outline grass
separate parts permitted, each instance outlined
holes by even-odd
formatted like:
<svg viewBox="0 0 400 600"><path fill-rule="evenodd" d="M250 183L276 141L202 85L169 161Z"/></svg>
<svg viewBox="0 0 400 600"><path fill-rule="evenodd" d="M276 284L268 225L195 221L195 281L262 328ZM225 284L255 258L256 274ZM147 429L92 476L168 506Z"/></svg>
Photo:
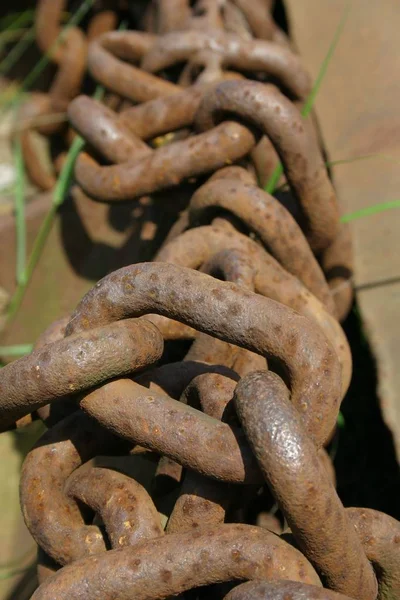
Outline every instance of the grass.
<svg viewBox="0 0 400 600"><path fill-rule="evenodd" d="M25 210L25 168L20 138L18 136L14 142L14 162L16 174L15 193L15 209L16 231L16 280L18 284L22 283L24 279L26 256L26 233Z"/></svg>
<svg viewBox="0 0 400 600"><path fill-rule="evenodd" d="M19 558L9 562L5 564L0 563L0 570L7 568L11 568L16 567L27 559L32 554L33 548L32 548L19 557Z"/></svg>
<svg viewBox="0 0 400 600"><path fill-rule="evenodd" d="M29 28L13 29L10 30L0 31L0 50L2 50L7 43L11 42L15 42L19 40L27 31L33 30L33 27Z"/></svg>
<svg viewBox="0 0 400 600"><path fill-rule="evenodd" d="M26 244L26 235L24 217L24 167L20 145L16 142L15 155L15 161L17 176L17 184L15 194L17 240L17 288L10 302L6 319L10 321L18 311L31 278L45 245L52 227L58 209L63 202L71 179L74 165L77 157L84 146L84 141L81 137L77 137L72 144L65 163L55 187L52 204L41 226L36 238L28 262L25 266ZM351 5L351 0L346 6L327 53L322 63L316 80L302 110L303 117L307 119L312 109L316 98L324 79L345 25ZM85 0L62 31L51 51L40 60L14 96L14 102L18 102L22 93L29 88L51 57L51 52L61 40L64 33L69 27L78 23L93 4L93 0ZM395 200L364 208L343 216L341 220L346 223L362 217L371 215L400 206L400 201ZM397 161L389 156L376 154L328 162L329 165L345 164L361 160L379 157ZM270 193L274 193L278 181L283 172L282 164L280 163L271 177L265 189ZM8 27L21 27L21 22L16 18ZM103 92L102 88L98 88L95 93L95 97L100 97ZM23 20L28 18L24 12L19 18ZM125 24L121 24L120 30L125 28Z"/></svg>
<svg viewBox="0 0 400 600"><path fill-rule="evenodd" d="M360 209L351 213L342 216L341 220L344 224L364 217L373 215L378 213L397 208L400 208L400 200L395 200L391 201L388 201Z"/></svg>
<svg viewBox="0 0 400 600"><path fill-rule="evenodd" d="M19 40L17 44L9 51L5 57L0 63L0 75L4 76L14 67L30 45L33 41L35 36L34 28L32 27L25 32Z"/></svg>
<svg viewBox="0 0 400 600"><path fill-rule="evenodd" d="M327 72L330 63L345 26L351 6L351 1L349 0L343 12L341 19L337 28L333 39L323 60L316 79L311 91L304 104L301 113L304 118L308 117L314 105L317 96ZM269 193L272 194L275 190L279 180L283 173L283 168L282 163L279 163L271 176L264 189Z"/></svg>
<svg viewBox="0 0 400 600"><path fill-rule="evenodd" d="M33 245L27 264L22 268L22 259L17 260L17 287L9 304L6 317L8 323L14 318L20 307L36 266L44 249L58 210L64 200L70 184L76 159L85 144L85 140L77 135L70 148L55 187L51 206L42 223ZM25 255L26 234L25 223L20 219L16 218L17 240L17 257ZM21 194L23 162L22 156L18 155L16 159L17 173L20 182L16 190L16 206L23 206L23 191ZM94 0L86 0L70 20L68 26L75 24L81 19L93 3ZM103 86L97 86L94 95L95 99L100 100L104 94ZM120 24L120 30L126 29L126 22Z"/></svg>
<svg viewBox="0 0 400 600"><path fill-rule="evenodd" d="M32 119L28 119L24 120L14 127L8 132L3 136L0 135L0 140L4 137L10 138L9 136L33 127L46 125L56 123L63 123L67 121L67 113L63 112L57 112L45 115L42 115Z"/></svg>
<svg viewBox="0 0 400 600"><path fill-rule="evenodd" d="M20 144L17 143L15 154L15 162L18 181L15 194L16 218L17 253L17 287L9 304L6 317L8 323L14 318L20 307L31 278L45 246L54 222L58 210L65 198L73 173L75 162L86 142L78 135L74 140L70 148L55 187L51 206L42 223L34 242L33 247L26 265L25 266L26 244L26 225L22 216L24 201L23 183L24 179L24 167ZM51 51L39 61L29 76L24 81L11 103L17 106L24 90L27 90L47 63L51 55ZM55 45L59 42L68 27L78 24L93 4L94 0L84 0L77 12L73 15L67 25L58 37ZM105 92L103 86L97 86L94 96L95 99L100 100ZM126 22L120 24L120 30L126 29ZM58 117L64 119L66 115L58 115ZM50 118L57 118L56 114ZM8 347L9 351L13 348Z"/></svg>
<svg viewBox="0 0 400 600"><path fill-rule="evenodd" d="M6 580L19 574L20 574L24 573L28 571L35 565L36 561L36 556L28 566L24 567L16 568L12 569L8 569L3 573L0 572L0 581Z"/></svg>
<svg viewBox="0 0 400 600"><path fill-rule="evenodd" d="M326 166L329 167L347 164L350 164L356 162L374 159L380 159L400 164L400 160L397 158L386 154L380 153L372 153L374 154L363 155L355 157L351 157L346 159L342 159L327 161Z"/></svg>
<svg viewBox="0 0 400 600"><path fill-rule="evenodd" d="M29 90L43 71L51 59L52 55L62 41L66 33L70 27L78 25L91 8L95 0L84 0L79 8L71 17L66 25L61 31L55 42L47 53L43 55L32 70L23 81L16 92L10 94L10 92L13 88L12 83L0 96L0 103L2 106L3 111L17 107L21 101L25 92Z"/></svg>
<svg viewBox="0 0 400 600"><path fill-rule="evenodd" d="M3 346L0 347L0 356L7 356L12 357L23 356L31 353L33 346L32 344L19 344L21 345Z"/></svg>
<svg viewBox="0 0 400 600"><path fill-rule="evenodd" d="M351 8L351 0L349 0L346 5L332 41L323 60L316 79L311 91L304 104L301 113L304 118L308 117L313 107L318 93L320 89L341 36ZM364 208L342 216L340 221L347 223L363 217L369 216L400 207L400 200L388 201ZM353 163L353 162L367 160L375 158L380 158L398 163L400 163L400 160L384 154L371 154L347 159L341 159L327 162L327 166L334 166ZM279 163L270 178L265 187L265 191L271 194L276 191L278 182L283 174L283 168L282 163Z"/></svg>
<svg viewBox="0 0 400 600"><path fill-rule="evenodd" d="M57 212L64 200L70 184L76 159L79 154L82 150L85 144L85 140L78 135L74 140L70 148L55 187L53 194L53 200L50 208L42 223L33 245L27 264L22 273L15 292L10 302L7 313L7 321L10 321L16 314L21 304L27 288L47 240L51 230ZM94 97L99 100L103 96L104 90L100 85L95 92Z"/></svg>
<svg viewBox="0 0 400 600"><path fill-rule="evenodd" d="M22 13L17 13L16 18L11 20L6 18L0 21L0 52L6 44L6 43L15 38L16 34L20 38L17 44L7 53L5 57L0 63L0 75L5 76L17 63L34 40L35 38L35 27L21 29L19 28L32 22L34 11L25 11ZM6 22L10 21L9 26L2 27L1 24L4 20ZM64 17L68 17L68 13L65 13Z"/></svg>
<svg viewBox="0 0 400 600"><path fill-rule="evenodd" d="M18 29L25 26L31 23L33 20L35 12L34 10L24 10L26 11L12 13L0 19L0 31L8 30L7 31Z"/></svg>

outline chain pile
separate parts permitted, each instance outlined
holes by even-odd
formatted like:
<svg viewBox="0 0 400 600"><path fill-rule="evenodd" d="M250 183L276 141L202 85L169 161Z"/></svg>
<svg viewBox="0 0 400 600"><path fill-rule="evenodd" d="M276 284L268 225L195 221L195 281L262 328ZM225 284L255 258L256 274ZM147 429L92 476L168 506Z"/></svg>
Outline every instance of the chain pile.
<svg viewBox="0 0 400 600"><path fill-rule="evenodd" d="M86 72L88 46L89 42L104 33L115 29L118 21L117 11L108 9L114 5L117 9L118 2L103 0L95 5L95 12L88 25L86 33L77 26L71 26L63 30L62 25L63 16L67 7L67 0L38 0L35 23L36 41L39 50L48 56L57 69L48 93L37 92L30 94L28 101L24 102L19 112L18 118L22 131L18 135L20 139L27 172L32 182L42 190L49 190L54 187L57 174L60 170L66 151L62 149L51 167L47 164L51 160L44 161L37 144L36 136L57 137L58 145L69 147L75 134L71 129L66 126L64 116L70 101L80 93Z"/></svg>
<svg viewBox="0 0 400 600"><path fill-rule="evenodd" d="M67 106L70 125L89 142L76 164L75 177L87 197L112 204L162 192L158 201L172 201L181 184L190 180L196 190L152 262L131 265L107 275L83 298L72 315L52 325L38 341L32 354L3 368L0 375L0 425L2 432L40 417L49 428L24 461L21 479L21 503L25 521L39 547L37 600L118 600L167 598L174 595L189 598L338 600L345 597L364 600L400 598L400 522L372 509L344 508L335 490L335 473L325 448L334 433L339 408L351 378L351 353L340 323L351 306L351 246L348 231L340 225L338 206L312 121L302 119L299 109L310 90L310 81L284 33L274 24L268 0L161 0L149 2L142 19L142 31L108 31L110 22L89 44L86 63L92 77L120 100L117 111L71 88ZM291 210L256 184L267 180L280 160L295 203ZM54 27L64 4L54 2ZM55 83L46 102L58 103ZM181 355L171 363L171 347Z"/></svg>

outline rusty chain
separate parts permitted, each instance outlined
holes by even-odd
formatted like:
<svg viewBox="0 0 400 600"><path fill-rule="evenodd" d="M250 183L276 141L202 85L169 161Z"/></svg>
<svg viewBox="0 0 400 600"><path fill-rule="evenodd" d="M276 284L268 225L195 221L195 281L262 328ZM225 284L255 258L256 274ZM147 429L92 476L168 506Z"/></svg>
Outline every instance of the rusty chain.
<svg viewBox="0 0 400 600"><path fill-rule="evenodd" d="M46 167L40 159L35 141L35 135L49 136L53 134L63 135L67 141L71 139L65 122L52 118L63 115L71 100L78 95L81 89L86 70L88 42L108 31L112 31L117 26L117 13L111 10L101 10L91 18L86 35L80 28L74 26L62 31L62 17L68 4L66 0L38 0L36 10L35 29L37 46L44 54L48 53L50 61L56 65L57 71L48 93L32 93L19 111L18 118L21 122L22 132L18 134L20 139L27 172L33 183L43 190L53 189L56 181L56 172L60 161L55 159L53 171ZM41 124L40 120L48 116L49 123Z"/></svg>
<svg viewBox="0 0 400 600"><path fill-rule="evenodd" d="M303 121L299 109L310 91L310 80L291 44L272 18L273 1L261 0L150 0L140 15L140 30L114 31L117 17L102 2L86 33L74 27L52 57L58 70L49 93L35 96L21 109L26 120L57 110L68 112L70 126L89 143L76 162L75 179L87 197L110 204L156 194L159 202L170 202L181 184L190 181L195 190L152 262L133 264L112 272L87 293L71 315L50 326L28 356L6 366L0 373L0 429L4 431L39 417L49 428L24 460L21 478L21 507L28 528L39 547L38 566L39 587L31 600L165 598L210 584L198 596L231 600L295 598L378 600L400 598L400 523L373 509L345 508L336 492L334 467L324 448L333 435L340 406L352 375L351 351L340 324L351 307L351 240L348 230L341 225L335 192L323 161L318 135L311 121ZM37 43L46 52L59 34L61 14L67 3L40 0L37 13ZM30 141L33 128L46 136L60 130L60 124L26 129L22 138L29 174L40 187L51 188L55 179L43 173ZM268 178L280 159L294 201L291 210L256 184ZM107 105L79 93L86 66L93 79L106 87L111 99ZM266 509L252 521L249 516L260 491L280 508L281 521ZM169 358L169 343L179 348L179 360Z"/></svg>

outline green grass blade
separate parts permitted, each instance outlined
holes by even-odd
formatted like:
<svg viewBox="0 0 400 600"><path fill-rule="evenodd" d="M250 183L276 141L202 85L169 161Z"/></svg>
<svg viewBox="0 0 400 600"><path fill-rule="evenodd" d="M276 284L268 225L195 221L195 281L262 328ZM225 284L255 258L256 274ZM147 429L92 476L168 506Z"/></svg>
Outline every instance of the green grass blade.
<svg viewBox="0 0 400 600"><path fill-rule="evenodd" d="M340 429L344 429L345 425L345 420L342 412L339 411L337 419L337 425Z"/></svg>
<svg viewBox="0 0 400 600"><path fill-rule="evenodd" d="M23 344L19 345L5 346L0 346L0 355L5 356L21 356L29 354L32 352L33 346L32 344Z"/></svg>
<svg viewBox="0 0 400 600"><path fill-rule="evenodd" d="M24 27L32 22L35 14L35 10L25 10L25 11L13 13L4 17L0 21L0 31L8 31L13 30Z"/></svg>
<svg viewBox="0 0 400 600"><path fill-rule="evenodd" d="M351 213L341 216L341 222L346 223L356 220L360 218L373 215L378 213L397 208L400 208L400 200L392 200L394 201L389 201L368 207L363 208Z"/></svg>
<svg viewBox="0 0 400 600"><path fill-rule="evenodd" d="M18 284L22 283L24 279L26 256L26 233L25 210L25 168L21 143L18 136L14 143L14 162L16 174L15 193L15 211L16 233L16 279Z"/></svg>
<svg viewBox="0 0 400 600"><path fill-rule="evenodd" d="M346 22L348 17L351 5L351 1L349 1L344 10L340 21L327 53L322 63L318 74L312 89L303 107L301 112L304 117L307 117L310 113L313 107L317 95L323 82L332 58L342 34Z"/></svg>
<svg viewBox="0 0 400 600"><path fill-rule="evenodd" d="M74 140L70 148L54 190L52 204L47 214L42 223L36 238L23 275L22 280L18 285L9 305L7 315L7 320L10 321L18 311L35 268L39 260L51 230L57 212L64 200L69 187L73 172L75 162L78 155L85 145L85 140L78 135ZM94 94L95 99L100 100L104 93L104 88L98 86Z"/></svg>
<svg viewBox="0 0 400 600"><path fill-rule="evenodd" d="M17 41L29 30L26 28L23 28L19 29L13 29L0 32L0 50L2 50L4 46L8 43Z"/></svg>
<svg viewBox="0 0 400 600"><path fill-rule="evenodd" d="M270 194L273 194L281 177L283 173L284 172L282 163L279 163L276 167L270 178L267 183L264 189Z"/></svg>
<svg viewBox="0 0 400 600"><path fill-rule="evenodd" d="M67 189L68 189L73 173L75 162L79 154L82 150L85 144L85 140L80 137L76 137L73 142L70 149L55 187L53 201L54 206L58 208L63 203Z"/></svg>
<svg viewBox="0 0 400 600"><path fill-rule="evenodd" d="M66 112L55 112L53 113L47 114L39 116L30 120L22 120L9 131L4 135L0 135L0 139L8 139L10 135L15 135L26 130L31 127L37 127L50 124L60 123L64 123L67 121L68 117Z"/></svg>
<svg viewBox="0 0 400 600"><path fill-rule="evenodd" d="M21 304L28 285L46 242L51 229L58 208L53 204L52 204L40 227L39 231L35 239L33 247L21 282L17 286L16 290L10 302L7 315L7 320L11 320L18 310Z"/></svg>
<svg viewBox="0 0 400 600"><path fill-rule="evenodd" d="M343 12L341 19L337 28L333 39L328 49L328 51L322 63L318 74L311 91L301 111L302 117L307 117L310 113L313 107L316 98L326 74L327 70L343 31L345 24L347 20L351 5L351 0L349 0ZM283 167L281 163L279 163L271 176L264 189L271 194L273 193L280 178L283 173Z"/></svg>
<svg viewBox="0 0 400 600"><path fill-rule="evenodd" d="M72 175L74 163L84 144L82 138L76 137L70 149L56 185L54 191L52 204L41 225L37 235L26 267L22 277L10 302L7 316L8 320L12 319L18 310L21 304L27 288L37 264L40 258L52 228L56 214L64 199Z"/></svg>
<svg viewBox="0 0 400 600"><path fill-rule="evenodd" d="M12 569L7 571L4 573L0 573L0 581L3 581L11 578L15 576L26 572L33 568L35 564L34 560L31 564L25 567Z"/></svg>
<svg viewBox="0 0 400 600"><path fill-rule="evenodd" d="M9 99L5 103L3 110L11 107L13 103L19 103L23 93L27 91L32 86L49 62L52 54L61 42L66 32L69 28L78 24L84 17L93 5L94 0L84 0L79 8L59 34L55 42L47 53L43 55L32 70L23 81L20 86L18 91ZM2 96L7 98L9 90L9 87L3 92Z"/></svg>
<svg viewBox="0 0 400 600"><path fill-rule="evenodd" d="M28 48L31 44L35 37L35 32L33 26L32 28L26 31L26 32L17 43L0 63L0 74L4 76L12 69Z"/></svg>
<svg viewBox="0 0 400 600"><path fill-rule="evenodd" d="M375 154L371 154L354 157L346 159L340 159L326 162L326 166L330 167L340 165L347 164L351 164L356 162L368 160L373 159L380 159L400 164L400 159L386 154L377 153Z"/></svg>
<svg viewBox="0 0 400 600"><path fill-rule="evenodd" d="M63 202L71 180L75 163L78 156L82 150L86 142L82 137L77 136L74 140L71 146L57 182L55 188L53 200L53 205L58 208ZM94 98L100 101L104 93L104 89L102 86L98 86L94 94Z"/></svg>
<svg viewBox="0 0 400 600"><path fill-rule="evenodd" d="M19 574L23 573L27 571L33 567L36 561L36 547L31 548L20 557L5 563L0 564L0 580L4 581ZM31 557L30 564L27 565L23 567L19 566L26 562Z"/></svg>
<svg viewBox="0 0 400 600"><path fill-rule="evenodd" d="M32 554L35 554L36 547L32 547L34 548L31 548L19 557L10 561L6 563L0 563L0 570L8 569L7 570L17 567L22 563L26 561Z"/></svg>

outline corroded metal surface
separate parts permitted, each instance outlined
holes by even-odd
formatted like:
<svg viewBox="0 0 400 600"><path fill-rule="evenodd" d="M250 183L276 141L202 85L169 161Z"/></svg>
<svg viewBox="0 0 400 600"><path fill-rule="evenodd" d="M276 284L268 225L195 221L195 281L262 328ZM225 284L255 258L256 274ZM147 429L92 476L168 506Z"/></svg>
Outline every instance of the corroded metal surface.
<svg viewBox="0 0 400 600"><path fill-rule="evenodd" d="M361 550L361 543L328 477L317 458L315 448L303 429L298 415L289 401L289 394L282 381L274 373L255 373L249 375L238 384L235 393L235 404L238 414L264 475L269 482L274 494L286 517L296 540L307 557L318 570L329 587L352 597L375 598L377 593L376 580L372 567Z"/></svg>
<svg viewBox="0 0 400 600"><path fill-rule="evenodd" d="M117 14L110 11L105 11L95 16L88 30L88 40L81 29L75 26L67 28L64 32L61 25L63 14L67 6L67 0L39 0L36 9L36 43L41 51L48 54L50 59L57 67L57 71L47 94L32 94L22 106L19 112L19 118L24 129L20 135L23 154L27 171L32 181L42 190L49 190L54 187L56 180L56 161L52 172L48 170L38 156L32 132L35 131L43 135L50 135L65 130L64 120L59 121L53 117L61 116L68 106L69 102L78 94L82 86L86 70L88 41L116 26L117 22ZM49 119L49 124L42 125L38 124L43 117Z"/></svg>
<svg viewBox="0 0 400 600"><path fill-rule="evenodd" d="M89 142L75 164L76 193L93 207L109 205L109 220L130 200L121 230L140 212L154 206L143 234L154 252L143 259L135 253L97 282L66 318L52 325L38 341L31 354L5 367L0 374L0 423L3 430L40 418L50 427L26 457L21 476L21 504L26 524L40 548L38 572L41 583L34 600L164 598L215 583L217 597L226 596L225 582L259 580L231 591L227 598L265 597L373 600L398 593L397 521L366 509L345 509L335 489L335 472L325 447L334 435L340 406L352 376L351 352L339 321L347 315L351 300L351 243L346 230L340 227L336 198L315 130L300 117L299 106L310 90L310 80L289 40L272 19L271 2L150 1L138 17L143 30L106 31L116 25L112 13L100 13L88 28L88 71L111 95L102 103L81 94L71 83L69 102L63 101L73 128ZM256 185L280 156L295 206L284 205ZM39 16L39 40L43 47L58 33L61 3L40 3L50 14L47 33ZM153 232L164 211L181 212L165 242ZM63 54L59 51L54 95L61 104L64 77ZM89 214L84 227L96 232ZM207 588L195 592L209 598Z"/></svg>
<svg viewBox="0 0 400 600"><path fill-rule="evenodd" d="M331 591L313 586L287 581L281 582L249 582L238 586L225 596L225 600L284 600L288 598L292 600L343 600L348 597Z"/></svg>
<svg viewBox="0 0 400 600"><path fill-rule="evenodd" d="M86 334L71 337L45 345L19 361L7 365L2 372L1 395L8 400L2 404L1 427L4 432L8 425L25 413L30 412L50 401L82 391L114 376L130 373L155 363L162 354L163 340L158 330L150 322L126 321L104 328L94 329Z"/></svg>
<svg viewBox="0 0 400 600"><path fill-rule="evenodd" d="M223 524L219 526L188 533L166 535L158 539L140 543L133 548L111 551L75 563L61 570L52 578L45 582L33 596L31 600L49 600L55 596L60 600L71 598L91 600L99 596L107 600L115 596L125 600L134 597L138 599L165 598L196 586L235 579L246 579L256 572L259 577L268 579L285 576L295 581L318 584L318 577L312 567L300 553L273 534L261 529L246 525Z"/></svg>
<svg viewBox="0 0 400 600"><path fill-rule="evenodd" d="M348 213L398 198L400 179L398 164L400 159L398 102L400 97L399 79L391 75L399 70L400 62L397 46L399 15L397 0L365 3L361 0L354 0L339 41L318 95L316 108L323 132L325 144L342 211ZM400 426L399 377L400 334L397 326L400 296L400 263L398 249L400 225L400 211L396 209L356 219L350 223L354 249L353 282L356 287L360 310L377 363L378 375L378 389L383 419L392 433L397 457L400 462ZM327 6L317 0L308 0L300 4L294 0L286 0L286 6L297 46L309 69L316 76L331 40L346 8L346 0L329 1L329 18L327 18ZM338 161L366 156L371 158L335 164ZM345 272L335 271L339 276ZM310 37L310 29L315 33Z"/></svg>

